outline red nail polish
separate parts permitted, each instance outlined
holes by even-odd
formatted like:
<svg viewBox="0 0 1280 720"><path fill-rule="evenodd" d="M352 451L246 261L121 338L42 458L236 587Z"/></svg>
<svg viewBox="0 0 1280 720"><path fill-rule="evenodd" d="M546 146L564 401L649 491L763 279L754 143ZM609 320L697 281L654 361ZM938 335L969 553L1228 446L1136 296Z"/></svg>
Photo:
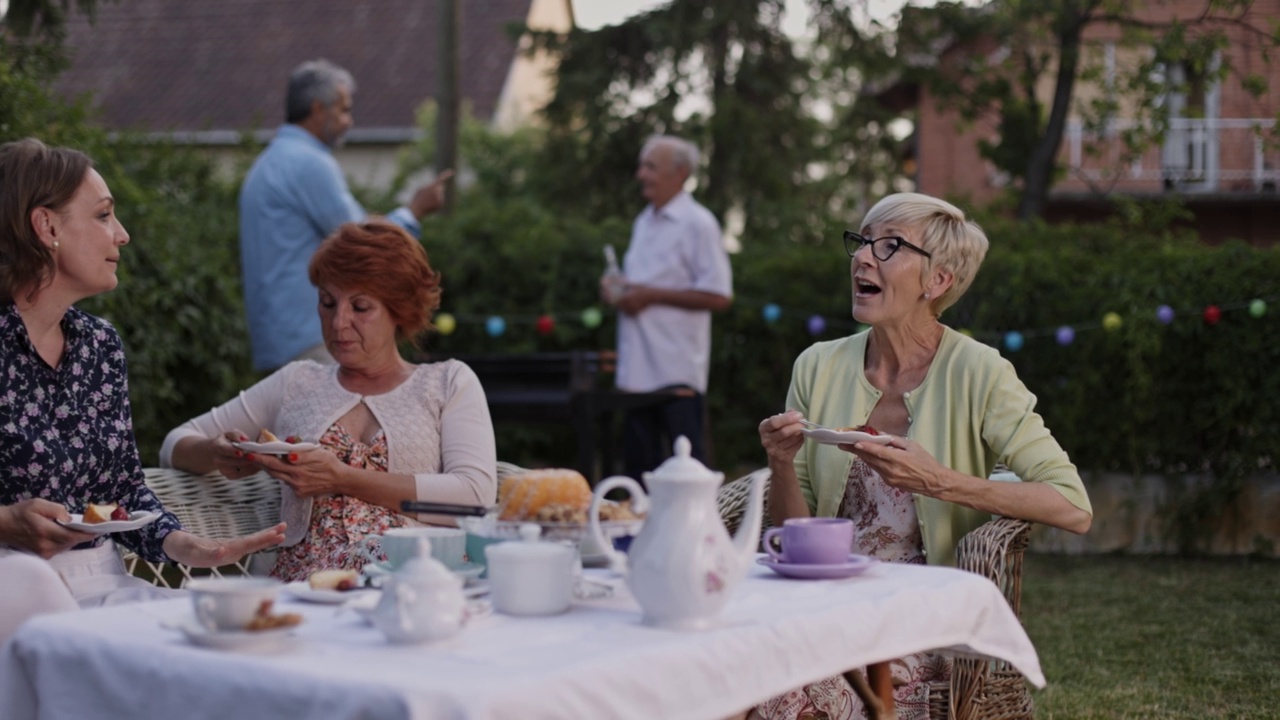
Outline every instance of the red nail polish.
<svg viewBox="0 0 1280 720"><path fill-rule="evenodd" d="M289 461L292 462L297 462L298 460L298 455L295 453L290 453L288 456Z"/></svg>
<svg viewBox="0 0 1280 720"><path fill-rule="evenodd" d="M235 457L239 458L243 457L243 453L239 450L235 450Z"/></svg>
<svg viewBox="0 0 1280 720"><path fill-rule="evenodd" d="M244 457L249 461L255 461L255 457L253 453L249 453Z"/></svg>

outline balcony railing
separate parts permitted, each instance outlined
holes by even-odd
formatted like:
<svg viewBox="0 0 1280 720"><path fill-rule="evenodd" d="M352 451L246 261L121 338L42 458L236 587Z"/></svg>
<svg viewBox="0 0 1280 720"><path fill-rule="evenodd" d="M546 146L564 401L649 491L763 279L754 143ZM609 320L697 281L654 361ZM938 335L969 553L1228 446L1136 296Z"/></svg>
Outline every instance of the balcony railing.
<svg viewBox="0 0 1280 720"><path fill-rule="evenodd" d="M1190 193L1276 192L1280 182L1280 139L1274 119L1178 119L1170 120L1163 142L1136 153L1125 146L1124 137L1132 131L1143 132L1144 127L1131 121L1115 120L1102 132L1086 132L1081 122L1069 122L1063 150L1068 175L1054 187L1058 192L1151 192L1172 191Z"/></svg>

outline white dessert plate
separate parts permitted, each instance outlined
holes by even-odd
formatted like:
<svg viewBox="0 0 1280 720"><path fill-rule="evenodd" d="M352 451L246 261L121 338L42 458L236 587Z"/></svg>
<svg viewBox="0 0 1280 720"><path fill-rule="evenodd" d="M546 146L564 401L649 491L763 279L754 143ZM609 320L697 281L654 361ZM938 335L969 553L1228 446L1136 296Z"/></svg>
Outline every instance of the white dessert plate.
<svg viewBox="0 0 1280 720"><path fill-rule="evenodd" d="M111 533L124 532L138 529L152 522L161 517L161 513L153 511L135 511L129 514L129 520L109 521L98 523L85 523L81 513L71 513L71 520L66 522L59 522L65 527L97 536Z"/></svg>
<svg viewBox="0 0 1280 720"><path fill-rule="evenodd" d="M805 428L800 432L816 442L829 445L850 444L864 441L878 444L887 445L893 440L893 436L885 434L872 435L865 432L849 430L845 431L838 431L826 428Z"/></svg>
<svg viewBox="0 0 1280 720"><path fill-rule="evenodd" d="M342 604L348 602L357 596L369 594L378 594L378 590L371 587L363 587L345 591L322 589L312 589L308 581L295 581L285 585L283 589L296 599L308 602L324 604Z"/></svg>
<svg viewBox="0 0 1280 720"><path fill-rule="evenodd" d="M258 649L273 647L290 637L298 626L293 626L254 631L209 631L193 619L174 623L169 626L179 631L192 643L199 646L223 650L235 650Z"/></svg>
<svg viewBox="0 0 1280 720"><path fill-rule="evenodd" d="M312 443L291 443L280 441L261 443L246 441L230 443L235 447L243 452L276 455L287 455L294 452L305 452L320 448L320 444Z"/></svg>

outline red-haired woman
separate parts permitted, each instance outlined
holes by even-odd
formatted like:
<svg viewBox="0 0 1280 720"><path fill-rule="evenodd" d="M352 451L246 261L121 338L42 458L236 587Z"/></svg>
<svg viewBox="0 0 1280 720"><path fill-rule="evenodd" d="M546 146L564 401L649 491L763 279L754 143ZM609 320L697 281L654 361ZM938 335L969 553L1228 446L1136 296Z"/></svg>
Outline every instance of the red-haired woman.
<svg viewBox="0 0 1280 720"><path fill-rule="evenodd" d="M332 568L361 569L365 562L359 546L366 536L431 520L400 515L400 501L408 499L486 506L493 504L496 492L495 439L484 393L472 369L457 361L417 365L402 359L397 346L427 330L441 293L439 273L433 270L421 245L397 225L381 221L344 224L317 249L309 267L310 280L318 289L318 307L325 345L337 365L325 365L306 360L288 364L228 402L170 432L161 450L161 464L196 473L218 471L230 478L242 478L264 470L282 482L282 513L290 529L271 575L286 581L305 580L312 571ZM318 443L322 448L283 457L241 453L231 443L256 437L261 429Z"/></svg>

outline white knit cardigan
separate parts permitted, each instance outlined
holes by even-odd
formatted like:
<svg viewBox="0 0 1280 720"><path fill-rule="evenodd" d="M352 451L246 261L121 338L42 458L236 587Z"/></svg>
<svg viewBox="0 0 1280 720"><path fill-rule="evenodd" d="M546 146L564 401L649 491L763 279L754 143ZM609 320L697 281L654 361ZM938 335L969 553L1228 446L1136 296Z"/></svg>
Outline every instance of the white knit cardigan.
<svg viewBox="0 0 1280 720"><path fill-rule="evenodd" d="M230 430L238 430L252 438L264 427L281 437L293 435L313 443L340 418L363 401L382 428L387 441L390 473L414 474L418 499L461 504L492 506L496 496L496 453L492 425L483 390L473 371L462 362L452 361L419 365L409 379L386 394L364 396L345 390L337 380L337 366L305 361L290 363L229 401L169 432L161 451L161 465L170 468L173 448L184 437L210 438ZM284 546L298 544L307 532L312 506L311 498L300 498L282 482L282 519L288 523Z"/></svg>

